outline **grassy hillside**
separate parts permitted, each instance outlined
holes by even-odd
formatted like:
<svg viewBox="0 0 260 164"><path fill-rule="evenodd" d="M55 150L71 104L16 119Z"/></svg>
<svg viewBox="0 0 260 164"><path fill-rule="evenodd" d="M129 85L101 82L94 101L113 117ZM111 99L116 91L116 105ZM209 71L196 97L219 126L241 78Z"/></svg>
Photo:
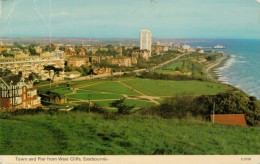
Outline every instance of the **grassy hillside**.
<svg viewBox="0 0 260 164"><path fill-rule="evenodd" d="M184 120L180 122L174 119L164 119L153 116L144 116L136 115L122 116L117 119L111 120L104 119L102 115L83 113L65 113L62 112L54 114L47 114L43 113L34 115L23 115L6 117L6 119L0 119L0 155L15 154L100 154L193 154L260 154L259 146L260 131L259 127L247 127L225 126L195 121L188 121Z"/></svg>

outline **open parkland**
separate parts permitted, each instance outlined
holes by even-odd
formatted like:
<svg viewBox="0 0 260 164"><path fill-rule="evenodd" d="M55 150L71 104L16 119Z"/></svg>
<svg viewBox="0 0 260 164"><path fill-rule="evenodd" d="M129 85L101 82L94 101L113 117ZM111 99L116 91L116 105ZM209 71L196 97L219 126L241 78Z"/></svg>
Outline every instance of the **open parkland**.
<svg viewBox="0 0 260 164"><path fill-rule="evenodd" d="M99 105L105 108L109 108L109 104L113 101L118 99L125 98L127 104L131 105L135 105L136 108L141 108L154 105L158 105L165 98L180 95L202 95L207 94L214 95L222 92L226 92L233 89L233 88L225 84L213 82L198 81L194 80L190 81L182 81L160 80L146 79L135 77L115 77L117 78L111 77L113 78L94 79L90 80L75 81L71 81L68 88L66 83L57 85L51 88L51 91L63 95L67 97L69 105L77 105L81 103L88 102L90 101ZM39 90L48 90L50 86L44 86L46 87L39 88Z"/></svg>

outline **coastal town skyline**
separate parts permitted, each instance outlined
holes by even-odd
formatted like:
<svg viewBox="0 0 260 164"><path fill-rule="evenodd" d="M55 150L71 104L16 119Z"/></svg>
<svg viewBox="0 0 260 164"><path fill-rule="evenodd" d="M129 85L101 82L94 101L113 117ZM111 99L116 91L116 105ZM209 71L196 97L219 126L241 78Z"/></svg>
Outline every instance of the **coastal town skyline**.
<svg viewBox="0 0 260 164"><path fill-rule="evenodd" d="M111 155L148 155L152 156L165 155L241 155L235 161L249 162L255 161L255 157L246 155L259 153L260 98L260 55L259 0L216 0L212 1L208 0L146 0L140 1L106 0L79 0L73 1L63 0L62 4L56 0L0 0L0 145L0 164L14 161L20 164L27 162L71 162L115 162ZM45 155L37 157L28 158L20 155ZM166 163L176 160L169 158ZM9 155L7 159L2 155Z"/></svg>
<svg viewBox="0 0 260 164"><path fill-rule="evenodd" d="M12 0L8 1L2 1L2 9L0 19L0 37L69 37L102 38L138 38L138 31L143 28L150 29L153 33L153 37L158 38L238 38L260 39L260 19L259 11L260 3L254 0L250 1L240 0L231 0L227 2L222 0L212 1L203 0L191 1L192 0L184 1L177 0L171 1L152 0L138 1L123 1L119 0L109 1L94 0L84 1L80 0L74 1L69 1L65 0L62 4L57 0L53 0L42 2L38 0L22 1L24 0Z"/></svg>

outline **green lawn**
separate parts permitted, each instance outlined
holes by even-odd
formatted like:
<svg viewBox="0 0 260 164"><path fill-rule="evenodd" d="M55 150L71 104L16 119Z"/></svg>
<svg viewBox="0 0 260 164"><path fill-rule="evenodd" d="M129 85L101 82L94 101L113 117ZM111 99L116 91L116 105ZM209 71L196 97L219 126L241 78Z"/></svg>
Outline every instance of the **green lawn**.
<svg viewBox="0 0 260 164"><path fill-rule="evenodd" d="M66 87L57 87L59 88L54 88L50 91L53 92L64 95L64 94L68 94L72 93L72 91Z"/></svg>
<svg viewBox="0 0 260 164"><path fill-rule="evenodd" d="M140 95L140 94L136 92L130 88L129 88L126 86L118 82L108 82L110 81L102 83L97 83L96 85L92 85L87 87L81 88L83 89L97 91L106 92L122 94L133 95Z"/></svg>
<svg viewBox="0 0 260 164"><path fill-rule="evenodd" d="M61 86L52 88L51 92L55 92L61 94L65 94L69 99L75 99L88 100L91 94L91 100L102 100L102 98L105 103L97 102L106 108L108 106L107 99L118 99L123 98L123 95L132 96L138 96L142 95L139 92L149 96L162 96L160 97L169 96L182 95L186 94L191 95L212 95L217 94L221 92L225 92L231 89L231 88L223 84L219 83L208 82L196 81L181 81L161 80L143 79L130 77L126 78L118 78L114 81L103 79L98 79L88 80L77 82L71 82L70 84L71 88L75 88L77 89L75 93L68 89L67 89L66 85ZM146 101L132 100L127 100L131 105L135 105L140 108L153 105L154 104ZM41 88L42 91L47 88ZM162 102L159 99L158 102Z"/></svg>
<svg viewBox="0 0 260 164"><path fill-rule="evenodd" d="M79 89L75 92L81 94L93 94L102 93L100 91L96 91L86 90Z"/></svg>
<svg viewBox="0 0 260 164"><path fill-rule="evenodd" d="M96 94L90 93L92 94L71 94L66 96L69 98L79 99L86 100L90 100L88 99L93 100L108 99L119 99L123 98L123 96L115 94Z"/></svg>
<svg viewBox="0 0 260 164"><path fill-rule="evenodd" d="M174 63L173 63L163 68L156 70L157 73L161 73L170 72L176 71L175 70L177 67L179 68L183 68L182 67L183 62L179 61Z"/></svg>
<svg viewBox="0 0 260 164"><path fill-rule="evenodd" d="M201 122L184 120L180 122L174 119L163 119L158 117L133 115L121 117L117 120L104 119L102 115L83 113L78 112L74 113L73 112L67 113L64 112L55 114L43 114L16 116L12 116L6 120L0 119L0 155L50 155L54 154L69 155L79 155L84 154L88 155L123 154L145 154L149 155L154 154L191 154L189 155L198 154L240 154L260 154L260 144L259 140L260 136L260 131L259 127L247 127L227 126Z"/></svg>
<svg viewBox="0 0 260 164"><path fill-rule="evenodd" d="M134 79L130 80L124 81L126 84L146 94L146 95L155 96L169 96L185 94L196 95L211 95L216 94L221 92L225 92L230 89L232 89L223 84L210 82L192 81L179 81L161 80L141 79Z"/></svg>
<svg viewBox="0 0 260 164"><path fill-rule="evenodd" d="M91 80L77 81L71 81L70 83L70 87L83 87L87 85L96 84L94 83L106 81L108 80L98 79L91 79Z"/></svg>

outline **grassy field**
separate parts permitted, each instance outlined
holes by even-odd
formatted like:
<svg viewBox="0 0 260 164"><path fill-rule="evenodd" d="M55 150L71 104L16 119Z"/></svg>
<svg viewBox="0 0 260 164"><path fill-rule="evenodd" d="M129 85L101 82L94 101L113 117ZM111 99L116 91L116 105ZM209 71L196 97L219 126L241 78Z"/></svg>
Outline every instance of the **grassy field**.
<svg viewBox="0 0 260 164"><path fill-rule="evenodd" d="M157 70L155 71L159 73L163 73L174 72L175 71L177 67L181 69L182 67L183 62L179 61L177 62L175 62L171 64L166 66L163 68Z"/></svg>
<svg viewBox="0 0 260 164"><path fill-rule="evenodd" d="M86 100L90 100L88 99L93 100L108 99L120 99L124 97L116 94L96 94L90 93L92 94L73 94L66 96L69 98L77 99Z"/></svg>
<svg viewBox="0 0 260 164"><path fill-rule="evenodd" d="M108 81L106 82L98 83L94 85L92 85L82 88L83 89L91 90L96 91L104 92L115 93L122 94L133 95L137 96L140 95L140 94L120 83L115 81L116 82L112 82Z"/></svg>
<svg viewBox="0 0 260 164"><path fill-rule="evenodd" d="M151 106L151 104L156 105L162 101L166 97L178 95L213 95L221 92L225 92L231 89L231 88L225 85L219 83L196 81L181 81L159 80L144 79L138 78L129 77L127 78L101 79L85 80L86 81L72 82L70 84L70 89L68 89L66 84L60 85L51 89L51 91L64 95L70 100L74 102L85 102L89 100L93 101L98 100L98 103L103 107L108 107L108 102L125 97L127 104L131 105L135 105L140 108L145 107L145 105ZM41 88L40 90L46 91L47 87L45 88Z"/></svg>
<svg viewBox="0 0 260 164"><path fill-rule="evenodd" d="M158 117L146 116L132 115L121 117L117 120L110 120L104 119L102 115L83 113L62 113L53 114L45 114L43 113L34 115L12 116L8 119L0 119L0 154L3 155L43 155L60 154L64 155L69 154L73 155L88 154L95 154L99 155L108 154L193 154L260 154L259 146L260 131L259 127L248 127L226 126L196 121L190 121L184 120L180 122L174 119L163 119Z"/></svg>
<svg viewBox="0 0 260 164"><path fill-rule="evenodd" d="M154 96L169 96L186 94L193 95L201 95L206 94L211 95L216 94L221 92L225 92L231 88L219 83L206 82L196 81L179 81L161 80L141 79L131 79L133 80L129 80L123 81L123 82L132 87L141 91L147 95Z"/></svg>

